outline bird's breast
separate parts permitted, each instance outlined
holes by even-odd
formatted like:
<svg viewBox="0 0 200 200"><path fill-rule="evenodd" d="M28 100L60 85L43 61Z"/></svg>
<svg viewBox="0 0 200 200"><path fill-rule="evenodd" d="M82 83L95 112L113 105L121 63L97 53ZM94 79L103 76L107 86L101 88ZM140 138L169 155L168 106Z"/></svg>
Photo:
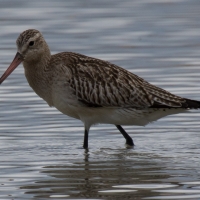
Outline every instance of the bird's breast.
<svg viewBox="0 0 200 200"><path fill-rule="evenodd" d="M52 83L50 79L50 75L49 77L48 74L43 74L45 73L35 71L28 69L25 68L25 76L30 86L35 92L36 94L47 102L49 106L53 106L52 96L51 91Z"/></svg>
<svg viewBox="0 0 200 200"><path fill-rule="evenodd" d="M74 94L71 88L69 87L68 82L63 81L65 80L59 79L61 80L54 81L52 87L52 102L54 107L55 107L61 112L71 117L78 119L80 119L79 115L79 111L80 103L77 98Z"/></svg>

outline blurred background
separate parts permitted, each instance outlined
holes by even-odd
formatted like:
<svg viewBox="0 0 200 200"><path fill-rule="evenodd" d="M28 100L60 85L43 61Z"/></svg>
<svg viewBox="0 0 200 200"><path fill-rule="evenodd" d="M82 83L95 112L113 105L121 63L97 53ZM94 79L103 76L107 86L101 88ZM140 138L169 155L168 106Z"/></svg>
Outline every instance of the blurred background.
<svg viewBox="0 0 200 200"><path fill-rule="evenodd" d="M138 127L130 126L125 128L133 139L136 145L133 149L125 149L124 139L115 127L111 125L97 125L91 129L89 139L89 153L82 149L83 135L83 124L58 112L55 108L51 108L31 90L24 76L23 66L21 64L0 87L0 199L124 199L200 199L200 158L199 154L200 144L199 130L200 112L197 110L164 118L145 127ZM46 1L42 0L29 1L21 0L0 0L0 75L6 70L16 54L16 40L20 33L27 29L37 29L42 32L53 54L64 51L71 51L106 60L118 65L140 76L146 80L175 94L188 98L200 100L200 55L200 0L112 0L108 1L104 0L99 1L85 0L68 1L60 0L55 1L51 0Z"/></svg>

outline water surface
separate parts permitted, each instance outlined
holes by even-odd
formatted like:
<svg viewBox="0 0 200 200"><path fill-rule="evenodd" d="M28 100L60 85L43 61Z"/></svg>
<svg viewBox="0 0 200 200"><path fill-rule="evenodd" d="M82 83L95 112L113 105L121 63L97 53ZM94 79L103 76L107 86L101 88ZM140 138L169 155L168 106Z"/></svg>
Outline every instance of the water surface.
<svg viewBox="0 0 200 200"><path fill-rule="evenodd" d="M93 127L90 132L88 152L81 148L83 140L83 127L82 123L59 113L56 109L48 107L45 102L36 95L29 86L24 76L23 67L19 66L0 87L0 199L124 199L200 199L200 132L200 112L196 110L189 113L184 113L167 117L145 127L124 127L133 138L136 145L133 149L126 149L124 145L124 139L115 127L111 125L98 125ZM200 17L199 13L200 4L199 0L169 0L161 1L155 0L93 1L89 0L85 1L27 1L23 0L9 1L0 0L0 75L8 67L16 52L15 41L21 31L30 28L40 29L46 39L53 53L64 51L73 51L109 61L125 68L154 84L176 94L188 98L200 100L200 86L199 82L200 72Z"/></svg>

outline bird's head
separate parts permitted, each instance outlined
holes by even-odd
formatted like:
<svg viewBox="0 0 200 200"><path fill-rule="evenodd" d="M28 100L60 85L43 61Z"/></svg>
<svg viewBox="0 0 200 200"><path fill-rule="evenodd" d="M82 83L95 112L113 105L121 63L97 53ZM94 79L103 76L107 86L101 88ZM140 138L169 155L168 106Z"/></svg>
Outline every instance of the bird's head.
<svg viewBox="0 0 200 200"><path fill-rule="evenodd" d="M37 30L33 29L29 29L21 33L18 38L16 42L17 46L17 52L12 62L6 71L2 76L0 79L0 84L7 78L18 65L22 62L29 63L33 64L38 62L45 53L49 54L49 50L48 46L45 41L41 33Z"/></svg>

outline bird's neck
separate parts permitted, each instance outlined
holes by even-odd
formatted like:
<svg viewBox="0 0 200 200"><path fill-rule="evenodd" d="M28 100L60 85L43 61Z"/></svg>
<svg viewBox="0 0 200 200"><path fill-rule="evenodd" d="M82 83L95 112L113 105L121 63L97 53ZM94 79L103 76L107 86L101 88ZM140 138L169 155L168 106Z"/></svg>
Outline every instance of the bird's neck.
<svg viewBox="0 0 200 200"><path fill-rule="evenodd" d="M25 75L29 84L35 92L36 94L42 98L51 106L53 106L52 102L51 91L52 82L51 78L52 76L51 75L50 62L51 56L50 52L41 56L41 58L36 62L25 62L24 60L23 64L25 71Z"/></svg>

